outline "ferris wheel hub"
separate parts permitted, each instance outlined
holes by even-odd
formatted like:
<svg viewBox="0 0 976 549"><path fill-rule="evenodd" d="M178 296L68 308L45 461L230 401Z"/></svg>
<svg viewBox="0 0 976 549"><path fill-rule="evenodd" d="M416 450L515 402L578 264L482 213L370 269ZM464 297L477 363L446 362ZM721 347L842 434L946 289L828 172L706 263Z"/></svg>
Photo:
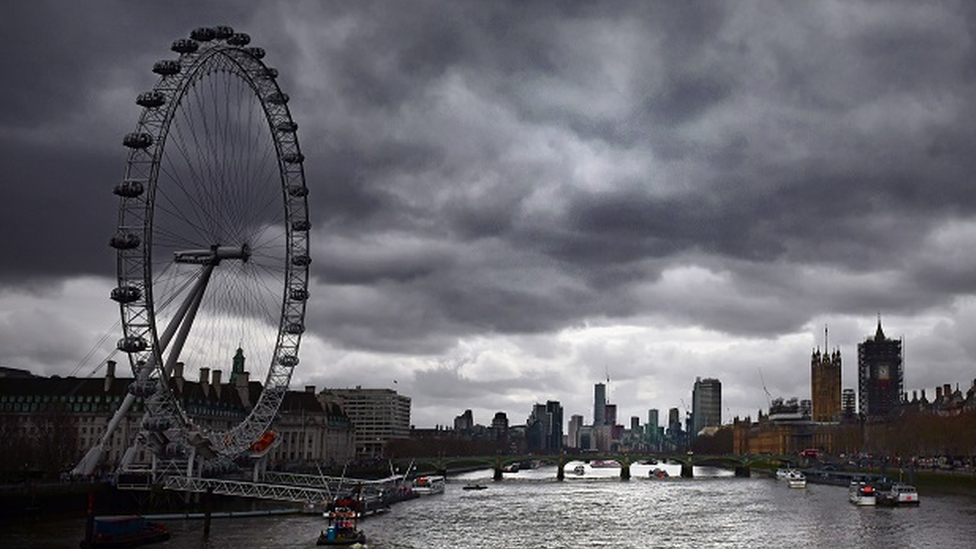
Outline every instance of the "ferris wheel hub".
<svg viewBox="0 0 976 549"><path fill-rule="evenodd" d="M174 252L174 262L184 264L212 265L216 265L225 259L238 259L243 262L247 262L251 255L250 247L246 244L239 247L227 246L219 246L215 245L208 249L185 250Z"/></svg>

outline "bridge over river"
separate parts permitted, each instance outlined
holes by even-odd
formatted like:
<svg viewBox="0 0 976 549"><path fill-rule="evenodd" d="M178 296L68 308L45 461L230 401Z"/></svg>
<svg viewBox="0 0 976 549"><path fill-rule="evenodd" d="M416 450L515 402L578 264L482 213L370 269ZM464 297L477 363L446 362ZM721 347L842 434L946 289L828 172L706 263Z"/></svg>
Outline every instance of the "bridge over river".
<svg viewBox="0 0 976 549"><path fill-rule="evenodd" d="M629 479L631 475L631 465L667 463L681 465L681 477L693 477L693 467L698 466L718 467L733 470L736 476L749 477L753 468L772 470L782 466L795 466L802 460L794 455L708 455L698 454L618 453L597 453L543 455L537 454L481 456L449 456L406 458L392 460L396 466L447 476L452 472L484 468L492 468L494 480L502 480L505 471L526 463L543 463L557 466L556 480L565 479L565 468L568 463L578 461L586 463L613 462L620 465L620 479Z"/></svg>

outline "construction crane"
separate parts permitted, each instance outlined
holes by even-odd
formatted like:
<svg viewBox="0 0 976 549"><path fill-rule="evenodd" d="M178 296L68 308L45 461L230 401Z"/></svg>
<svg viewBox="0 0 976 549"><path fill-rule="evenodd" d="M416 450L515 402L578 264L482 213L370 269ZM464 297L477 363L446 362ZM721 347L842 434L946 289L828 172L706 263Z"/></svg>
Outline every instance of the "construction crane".
<svg viewBox="0 0 976 549"><path fill-rule="evenodd" d="M761 368L758 369L761 380L762 387L767 399L767 411L771 406L771 396L769 392L766 387L766 386L761 369Z"/></svg>

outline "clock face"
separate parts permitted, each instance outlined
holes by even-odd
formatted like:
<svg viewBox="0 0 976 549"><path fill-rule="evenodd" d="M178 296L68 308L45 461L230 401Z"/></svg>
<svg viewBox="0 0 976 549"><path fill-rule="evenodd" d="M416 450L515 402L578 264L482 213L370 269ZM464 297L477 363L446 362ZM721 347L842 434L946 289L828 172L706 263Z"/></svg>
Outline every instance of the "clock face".
<svg viewBox="0 0 976 549"><path fill-rule="evenodd" d="M882 364L878 366L877 373L878 379L885 380L889 379L890 375L889 366L886 364Z"/></svg>

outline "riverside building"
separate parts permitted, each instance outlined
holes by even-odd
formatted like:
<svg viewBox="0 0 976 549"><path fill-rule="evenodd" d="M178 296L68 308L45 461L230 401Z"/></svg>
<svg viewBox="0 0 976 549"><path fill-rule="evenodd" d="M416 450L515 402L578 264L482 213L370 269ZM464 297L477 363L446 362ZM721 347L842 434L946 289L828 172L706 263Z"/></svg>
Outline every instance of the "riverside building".
<svg viewBox="0 0 976 549"><path fill-rule="evenodd" d="M353 389L326 389L319 395L324 402L334 402L340 405L350 419L355 429L355 456L360 459L382 457L387 443L394 439L407 439L410 434L411 399L391 389L364 388L358 386Z"/></svg>

